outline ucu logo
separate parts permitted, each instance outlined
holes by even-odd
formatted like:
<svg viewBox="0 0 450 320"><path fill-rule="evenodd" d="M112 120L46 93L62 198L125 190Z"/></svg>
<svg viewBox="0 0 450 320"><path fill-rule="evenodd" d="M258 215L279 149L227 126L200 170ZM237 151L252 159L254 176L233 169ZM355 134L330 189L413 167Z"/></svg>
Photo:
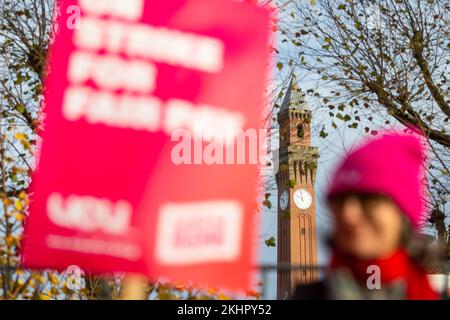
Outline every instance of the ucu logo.
<svg viewBox="0 0 450 320"><path fill-rule="evenodd" d="M72 229L76 229L80 231L89 232L100 230L106 233L118 235L126 233L130 224L132 213L132 206L126 201L121 200L115 203L107 199L101 199L88 196L78 196L72 195L64 199L62 195L57 193L53 193L48 197L47 204L47 211L49 219L58 226Z"/></svg>

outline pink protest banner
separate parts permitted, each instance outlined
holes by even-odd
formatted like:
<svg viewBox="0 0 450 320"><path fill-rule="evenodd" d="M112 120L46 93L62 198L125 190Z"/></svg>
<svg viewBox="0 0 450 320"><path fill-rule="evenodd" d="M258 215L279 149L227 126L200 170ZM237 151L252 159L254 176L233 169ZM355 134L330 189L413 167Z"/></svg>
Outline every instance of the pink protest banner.
<svg viewBox="0 0 450 320"><path fill-rule="evenodd" d="M32 186L33 197L24 240L23 262L26 267L63 269L72 264L93 272L130 272L234 289L249 288L251 268L255 257L253 242L259 169L255 161L237 165L234 160L221 164L215 148L213 165L195 150L211 148L211 138L202 139L208 130L222 133L259 128L268 55L269 13L254 6L226 0L97 0L62 1L58 33L52 46L45 98L46 119L38 167L34 175ZM187 133L191 134L192 155L178 149ZM234 139L225 134L222 142L227 148ZM81 9L80 24L76 23L77 8Z"/></svg>

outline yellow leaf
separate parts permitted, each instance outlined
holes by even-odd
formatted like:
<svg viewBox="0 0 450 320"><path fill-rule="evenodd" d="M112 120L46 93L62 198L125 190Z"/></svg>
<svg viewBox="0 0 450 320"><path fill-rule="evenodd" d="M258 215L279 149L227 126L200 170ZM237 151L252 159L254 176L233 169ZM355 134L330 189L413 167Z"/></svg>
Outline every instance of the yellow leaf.
<svg viewBox="0 0 450 320"><path fill-rule="evenodd" d="M232 299L230 297L223 294L219 294L218 297L219 300L228 300Z"/></svg>
<svg viewBox="0 0 450 320"><path fill-rule="evenodd" d="M48 295L42 294L40 294L39 297L40 300L51 300L51 299Z"/></svg>
<svg viewBox="0 0 450 320"><path fill-rule="evenodd" d="M209 287L211 288L208 288L207 292L209 295L213 295L217 293L218 291L218 289L213 287Z"/></svg>
<svg viewBox="0 0 450 320"><path fill-rule="evenodd" d="M24 134L22 133L16 133L15 138L19 140L22 140L26 138Z"/></svg>
<svg viewBox="0 0 450 320"><path fill-rule="evenodd" d="M50 281L53 285L57 285L58 283L58 278L54 275L52 274L48 274L48 277Z"/></svg>
<svg viewBox="0 0 450 320"><path fill-rule="evenodd" d="M5 198L2 200L4 204L5 205L7 206L12 204L13 202L11 199Z"/></svg>
<svg viewBox="0 0 450 320"><path fill-rule="evenodd" d="M186 289L186 285L182 283L177 283L179 284L175 284L174 287L175 290L182 291Z"/></svg>
<svg viewBox="0 0 450 320"><path fill-rule="evenodd" d="M16 210L21 211L23 210L23 206L21 201L20 200L16 200L14 204L14 205L16 209Z"/></svg>
<svg viewBox="0 0 450 320"><path fill-rule="evenodd" d="M5 240L7 245L10 246L14 245L15 243L15 239L12 235L8 235Z"/></svg>
<svg viewBox="0 0 450 320"><path fill-rule="evenodd" d="M31 147L31 145L27 140L24 139L20 140L20 141L22 145L25 150L29 150Z"/></svg>
<svg viewBox="0 0 450 320"><path fill-rule="evenodd" d="M27 195L25 191L21 191L19 194L19 198L22 200L24 200L25 199Z"/></svg>
<svg viewBox="0 0 450 320"><path fill-rule="evenodd" d="M38 283L45 283L46 280L44 276L38 273L37 273L33 275L33 279Z"/></svg>
<svg viewBox="0 0 450 320"><path fill-rule="evenodd" d="M67 287L65 285L62 289L62 292L67 295L71 295L75 292L73 291Z"/></svg>
<svg viewBox="0 0 450 320"><path fill-rule="evenodd" d="M160 292L158 296L160 300L174 300L175 296L168 292Z"/></svg>

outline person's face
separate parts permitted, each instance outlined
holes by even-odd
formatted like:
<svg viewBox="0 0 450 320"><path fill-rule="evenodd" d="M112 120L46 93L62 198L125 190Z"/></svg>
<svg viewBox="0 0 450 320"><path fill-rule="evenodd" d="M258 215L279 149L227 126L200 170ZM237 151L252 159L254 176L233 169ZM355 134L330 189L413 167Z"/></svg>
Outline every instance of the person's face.
<svg viewBox="0 0 450 320"><path fill-rule="evenodd" d="M401 236L402 222L401 213L398 208L389 198L375 195L350 194L337 198L330 202L330 206L335 218L336 224L334 238L334 242L338 249L345 253L361 259L365 259L382 258L387 256L399 247Z"/></svg>

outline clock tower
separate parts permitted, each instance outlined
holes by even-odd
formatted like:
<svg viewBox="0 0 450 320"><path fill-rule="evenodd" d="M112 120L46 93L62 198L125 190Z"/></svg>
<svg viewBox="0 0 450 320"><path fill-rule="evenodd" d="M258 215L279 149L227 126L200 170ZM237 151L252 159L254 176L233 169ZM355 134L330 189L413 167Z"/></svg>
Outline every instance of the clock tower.
<svg viewBox="0 0 450 320"><path fill-rule="evenodd" d="M317 167L318 148L311 146L311 119L312 115L306 104L304 95L298 86L293 75L277 117L279 125L279 169L276 175L276 179L278 191L278 233L277 258L278 264L303 265L308 266L317 265L317 248L314 186ZM290 296L296 284L305 284L317 280L317 270L307 269L297 270L279 271L277 277L277 293L278 299L284 299Z"/></svg>

